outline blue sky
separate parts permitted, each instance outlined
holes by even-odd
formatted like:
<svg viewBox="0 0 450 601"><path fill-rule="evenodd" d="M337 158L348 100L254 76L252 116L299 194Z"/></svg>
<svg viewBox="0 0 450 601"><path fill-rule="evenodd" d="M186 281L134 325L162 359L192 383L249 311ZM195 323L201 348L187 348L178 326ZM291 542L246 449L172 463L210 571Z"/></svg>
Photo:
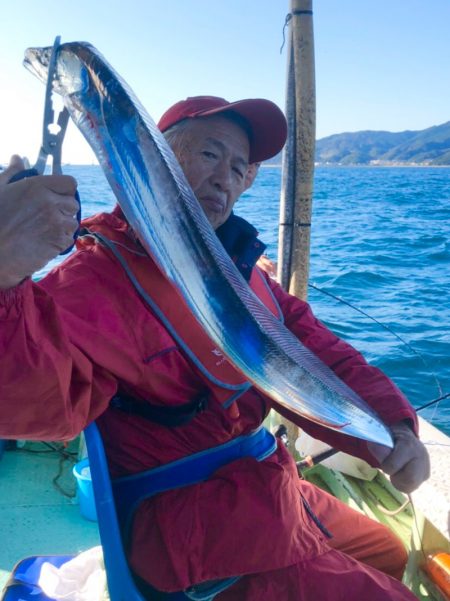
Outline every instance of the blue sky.
<svg viewBox="0 0 450 601"><path fill-rule="evenodd" d="M0 99L0 162L5 162L13 151L27 156L34 162L40 143L44 88L21 64L25 47L51 44L56 35L62 35L62 41L85 40L95 45L119 73L126 79L153 117L157 119L169 105L189 95L214 94L233 100L246 97L266 97L285 107L286 50L280 55L283 25L290 5L289 0L140 0L22 1L4 6L0 13L0 65L2 77L2 93ZM317 100L317 137L364 129L397 131L426 128L450 120L450 0L321 0L314 0ZM92 156L85 142L72 125L66 138L63 160L70 162L91 162Z"/></svg>

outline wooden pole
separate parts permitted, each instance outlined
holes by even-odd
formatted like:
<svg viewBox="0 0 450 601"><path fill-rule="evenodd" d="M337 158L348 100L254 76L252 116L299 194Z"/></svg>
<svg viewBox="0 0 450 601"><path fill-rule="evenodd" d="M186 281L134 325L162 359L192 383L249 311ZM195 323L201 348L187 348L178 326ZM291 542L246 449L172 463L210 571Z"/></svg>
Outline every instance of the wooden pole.
<svg viewBox="0 0 450 601"><path fill-rule="evenodd" d="M282 177L282 186L280 202L279 248L278 253L278 279L284 288L299 298L306 299L309 271L310 242L315 142L315 84L314 47L312 13L312 0L291 0L287 79L286 112L288 123L288 138L283 156ZM281 417L281 421L286 427L291 451L294 455L294 445L299 433L298 427Z"/></svg>
<svg viewBox="0 0 450 601"><path fill-rule="evenodd" d="M312 11L312 0L291 0L286 112L288 123L288 140L283 157L282 180L282 188L280 202L279 249L278 256L278 277L283 287L300 298L306 299L309 270L310 238L314 166L315 138L315 88L314 45Z"/></svg>

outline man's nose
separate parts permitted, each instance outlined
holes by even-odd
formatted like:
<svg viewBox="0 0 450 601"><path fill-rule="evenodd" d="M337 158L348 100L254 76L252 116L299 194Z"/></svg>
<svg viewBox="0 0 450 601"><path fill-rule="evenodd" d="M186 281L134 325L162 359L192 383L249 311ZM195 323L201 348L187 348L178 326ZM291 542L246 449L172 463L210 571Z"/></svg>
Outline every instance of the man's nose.
<svg viewBox="0 0 450 601"><path fill-rule="evenodd" d="M228 165L226 161L219 161L216 165L212 175L213 181L214 186L224 191L228 190L231 184L231 179L232 171L230 165Z"/></svg>

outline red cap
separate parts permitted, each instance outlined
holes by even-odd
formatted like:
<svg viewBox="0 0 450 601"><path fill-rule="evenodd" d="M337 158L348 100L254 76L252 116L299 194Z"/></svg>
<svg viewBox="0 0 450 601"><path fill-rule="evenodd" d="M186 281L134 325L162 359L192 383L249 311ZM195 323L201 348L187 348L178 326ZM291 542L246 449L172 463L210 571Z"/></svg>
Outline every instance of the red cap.
<svg viewBox="0 0 450 601"><path fill-rule="evenodd" d="M195 96L179 102L168 109L161 118L158 124L160 131L164 132L177 123L187 118L203 117L228 112L236 113L242 117L248 125L249 129L248 133L250 146L249 163L260 162L270 158L280 152L284 145L287 137L287 123L283 113L274 102L263 99L248 99L230 103L222 98L211 96Z"/></svg>

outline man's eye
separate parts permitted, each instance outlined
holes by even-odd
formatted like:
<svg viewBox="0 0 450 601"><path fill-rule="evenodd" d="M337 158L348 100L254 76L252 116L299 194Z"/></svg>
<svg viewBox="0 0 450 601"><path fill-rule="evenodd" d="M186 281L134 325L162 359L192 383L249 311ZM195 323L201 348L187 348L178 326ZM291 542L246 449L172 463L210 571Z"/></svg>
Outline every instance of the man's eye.
<svg viewBox="0 0 450 601"><path fill-rule="evenodd" d="M205 150L203 151L202 152L203 156L207 157L205 158L216 159L217 157L217 155L213 152Z"/></svg>
<svg viewBox="0 0 450 601"><path fill-rule="evenodd" d="M234 167L233 170L240 178L242 178L244 177L244 173L243 172L240 168Z"/></svg>

